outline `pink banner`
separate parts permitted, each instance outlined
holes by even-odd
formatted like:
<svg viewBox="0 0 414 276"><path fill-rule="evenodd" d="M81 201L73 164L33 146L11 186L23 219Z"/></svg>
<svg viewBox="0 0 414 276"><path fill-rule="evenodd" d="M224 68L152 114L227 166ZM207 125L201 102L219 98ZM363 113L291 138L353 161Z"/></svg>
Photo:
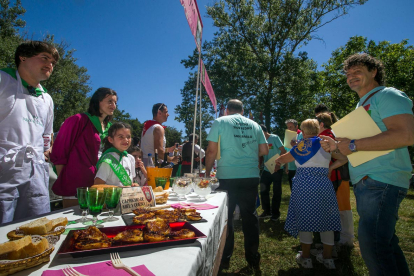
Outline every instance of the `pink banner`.
<svg viewBox="0 0 414 276"><path fill-rule="evenodd" d="M191 31L195 39L196 44L199 51L201 50L202 36L202 30L203 26L200 14L198 8L196 0L180 0L182 6L183 6L188 23Z"/></svg>
<svg viewBox="0 0 414 276"><path fill-rule="evenodd" d="M213 105L215 111L217 112L217 104L215 95L208 76L207 71L205 68L203 61L201 59L201 71L200 69L201 77L201 81L203 84L208 95Z"/></svg>

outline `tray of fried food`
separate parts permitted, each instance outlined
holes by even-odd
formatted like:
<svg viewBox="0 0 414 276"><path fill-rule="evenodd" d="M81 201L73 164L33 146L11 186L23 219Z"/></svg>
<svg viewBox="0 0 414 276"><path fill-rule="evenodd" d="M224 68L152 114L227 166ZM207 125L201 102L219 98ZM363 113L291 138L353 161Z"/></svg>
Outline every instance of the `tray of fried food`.
<svg viewBox="0 0 414 276"><path fill-rule="evenodd" d="M111 247L111 240L103 233L97 228L95 226L91 226L84 230L78 230L73 233L74 243L74 247L77 249L82 250Z"/></svg>
<svg viewBox="0 0 414 276"><path fill-rule="evenodd" d="M155 213L150 211L147 211L147 212L139 214L133 217L133 224L145 224L147 221L155 218Z"/></svg>
<svg viewBox="0 0 414 276"><path fill-rule="evenodd" d="M146 224L146 226L144 232L144 241L149 242L158 242L168 240L171 231L169 223L165 220L164 219L156 218L157 219L149 220Z"/></svg>

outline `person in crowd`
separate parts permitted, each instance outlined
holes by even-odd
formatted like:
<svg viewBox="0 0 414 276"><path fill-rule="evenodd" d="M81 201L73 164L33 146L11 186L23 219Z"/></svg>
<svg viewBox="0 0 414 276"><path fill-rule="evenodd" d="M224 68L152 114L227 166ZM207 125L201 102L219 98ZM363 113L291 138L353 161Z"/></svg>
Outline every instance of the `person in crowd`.
<svg viewBox="0 0 414 276"><path fill-rule="evenodd" d="M133 182L138 184L140 186L146 186L147 184L147 172L144 165L142 160L143 156L143 153L141 149L137 146L132 146L126 151L130 154L135 158L135 177L133 180Z"/></svg>
<svg viewBox="0 0 414 276"><path fill-rule="evenodd" d="M184 175L184 173L191 173L191 161L193 158L193 167L194 169L198 167L200 162L200 159L204 158L205 154L205 150L201 149L199 145L197 145L198 139L198 134L190 134L189 137L189 141L182 146L182 166L181 175ZM194 147L192 145L193 137L193 135L194 135ZM194 148L194 154L192 157L192 153L193 149Z"/></svg>
<svg viewBox="0 0 414 276"><path fill-rule="evenodd" d="M272 221L278 221L280 217L280 208L282 192L282 185L283 169L280 169L271 173L265 164L262 174L260 178L260 195L263 212L258 218L267 218L271 217ZM261 124L261 128L264 134L268 144L269 150L269 154L263 156L263 162L266 163L270 159L277 154L281 155L287 153L280 139L277 135L269 133L265 125ZM269 195L270 191L270 187L273 182L273 189L272 206L270 206L270 199Z"/></svg>
<svg viewBox="0 0 414 276"><path fill-rule="evenodd" d="M325 104L319 103L314 109L315 117L322 113L326 113L330 115L331 115L332 123L336 123L338 120L337 116L332 112L331 113L329 109Z"/></svg>
<svg viewBox="0 0 414 276"><path fill-rule="evenodd" d="M49 165L47 161L50 150L50 142L53 129L54 106L52 98L40 84L40 82L49 79L59 58L59 54L56 48L49 43L38 41L27 41L20 44L15 51L15 64L17 69L7 68L0 70L0 223L4 223L19 219L42 214L50 211L50 203L48 186L49 180Z"/></svg>
<svg viewBox="0 0 414 276"><path fill-rule="evenodd" d="M63 208L79 205L76 196L76 189L79 187L89 187L93 185L94 180L96 173L96 165L101 154L102 147L104 138L107 137L113 114L116 108L118 97L116 91L103 87L96 90L91 98L87 112L74 115L65 120L61 127L54 143L54 147L51 156L51 161L55 166L58 177L52 188L53 192L58 195L63 196Z"/></svg>
<svg viewBox="0 0 414 276"><path fill-rule="evenodd" d="M353 218L350 200L350 196L349 175L348 166L349 165L345 164L343 169L348 171L342 176L339 169L332 171L331 176L331 181L336 184L334 186L336 190L336 194L340 213L341 223L341 231L339 237L335 236L338 245L342 245L353 246L354 238L354 229ZM331 125L337 120L337 118L334 113L328 111L320 113L316 116L320 124L320 132L319 136L328 136L335 139L335 136L331 129Z"/></svg>
<svg viewBox="0 0 414 276"><path fill-rule="evenodd" d="M234 245L234 236L233 215L236 205L239 205L242 219L242 227L244 235L244 241L245 257L249 265L256 269L260 269L260 253L258 252L259 242L259 223L256 211L256 199L259 181L259 167L258 169L259 156L267 155L269 151L264 134L259 125L253 121L243 116L243 105L241 101L232 98L227 105L227 115L216 119L213 124L207 138L209 142L206 154L206 175L210 175L218 150L218 142L220 136L220 151L221 157L218 161L218 167L216 176L220 182L220 189L227 190L229 199L228 206L228 234L221 262L221 268L228 268L233 251Z"/></svg>
<svg viewBox="0 0 414 276"><path fill-rule="evenodd" d="M301 123L301 129L303 132L303 139L287 153L276 159L276 169L283 163L295 161L297 166L296 176L293 180L292 190L285 227L286 231L296 238L299 235L302 251L297 254L296 259L297 263L306 268L312 268L313 266L310 257L310 249L312 242L312 232L320 232L322 244L323 242L324 252L317 255L317 260L322 263L329 269L335 269L335 265L332 257L332 247L334 244L334 235L333 231L341 231L339 212L334 189L332 183L328 177L331 154L326 152L322 149L318 135L319 131L319 122L315 119L307 119ZM336 167L346 163L348 159L339 153L334 153L333 156L338 159L331 166Z"/></svg>
<svg viewBox="0 0 414 276"><path fill-rule="evenodd" d="M128 153L127 150L131 144L131 127L129 124L121 122L116 122L108 129L108 135L104 140L104 150L102 155L98 162L97 167L98 170L95 177L94 184L108 184L121 187L128 186L140 186L132 181L136 178L135 169L135 157Z"/></svg>
<svg viewBox="0 0 414 276"><path fill-rule="evenodd" d="M360 99L356 107L363 107L382 132L375 136L358 139L351 139L347 137L337 137L338 143L328 137L321 143L325 150L330 151L337 149L344 155L350 155L360 151L373 151L392 150L392 152L375 158L356 167L350 165L349 169L354 189L359 217L358 238L362 256L368 268L370 275L411 275L403 252L400 247L395 227L398 217L398 209L407 192L411 176L412 168L407 146L414 144L414 121L412 109L412 102L405 93L394 88L385 86L385 68L381 61L365 53L352 55L345 60L343 68L347 78L347 83L351 89L357 93Z"/></svg>
<svg viewBox="0 0 414 276"><path fill-rule="evenodd" d="M287 129L293 131L297 133L296 140L292 140L290 143L293 148L294 144L295 146L297 141L302 139L303 137L301 130L298 127L298 122L294 119L289 119L285 121L287 128ZM288 175L288 179L291 191L292 189L292 180L294 177L297 169L294 160L293 162L289 162L285 167L286 174Z"/></svg>
<svg viewBox="0 0 414 276"><path fill-rule="evenodd" d="M164 154L166 150L166 143L165 130L166 126L161 125L166 122L169 116L168 110L167 106L163 103L154 104L152 109L153 119L148 121L144 122L144 125L141 137L141 148L143 152L143 161L146 168L148 164L148 154L152 154L153 158L155 155L155 149L157 149L159 159L158 162L162 163L163 161ZM167 160L169 162L177 163L178 157L169 157L168 155ZM174 150L173 146L170 150Z"/></svg>

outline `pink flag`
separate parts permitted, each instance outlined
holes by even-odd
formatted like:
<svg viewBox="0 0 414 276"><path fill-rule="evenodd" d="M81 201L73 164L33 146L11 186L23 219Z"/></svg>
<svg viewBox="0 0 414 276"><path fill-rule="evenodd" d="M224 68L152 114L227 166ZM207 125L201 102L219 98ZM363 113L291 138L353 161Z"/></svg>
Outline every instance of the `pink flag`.
<svg viewBox="0 0 414 276"><path fill-rule="evenodd" d="M207 71L205 68L203 61L201 59L201 71L200 69L201 75L201 82L202 82L209 97L213 105L215 112L217 112L217 104L215 94L210 82L207 72Z"/></svg>
<svg viewBox="0 0 414 276"><path fill-rule="evenodd" d="M182 6L183 6L188 23L190 27L190 29L195 39L196 44L199 51L201 51L202 34L202 30L203 26L201 18L196 0L180 0Z"/></svg>

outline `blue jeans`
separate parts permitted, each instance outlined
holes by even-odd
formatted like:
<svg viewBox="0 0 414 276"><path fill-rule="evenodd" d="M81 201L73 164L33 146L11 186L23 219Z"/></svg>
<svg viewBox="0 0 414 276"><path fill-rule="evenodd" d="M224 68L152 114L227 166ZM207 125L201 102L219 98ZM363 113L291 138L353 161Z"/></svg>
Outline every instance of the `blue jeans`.
<svg viewBox="0 0 414 276"><path fill-rule="evenodd" d="M358 232L358 238L362 256L368 268L370 275L410 275L409 269L403 253L399 245L399 240L395 233L395 226L398 219L398 212L400 204L407 193L407 189L388 184L368 178L361 180L353 186L357 204L357 210L360 217Z"/></svg>

